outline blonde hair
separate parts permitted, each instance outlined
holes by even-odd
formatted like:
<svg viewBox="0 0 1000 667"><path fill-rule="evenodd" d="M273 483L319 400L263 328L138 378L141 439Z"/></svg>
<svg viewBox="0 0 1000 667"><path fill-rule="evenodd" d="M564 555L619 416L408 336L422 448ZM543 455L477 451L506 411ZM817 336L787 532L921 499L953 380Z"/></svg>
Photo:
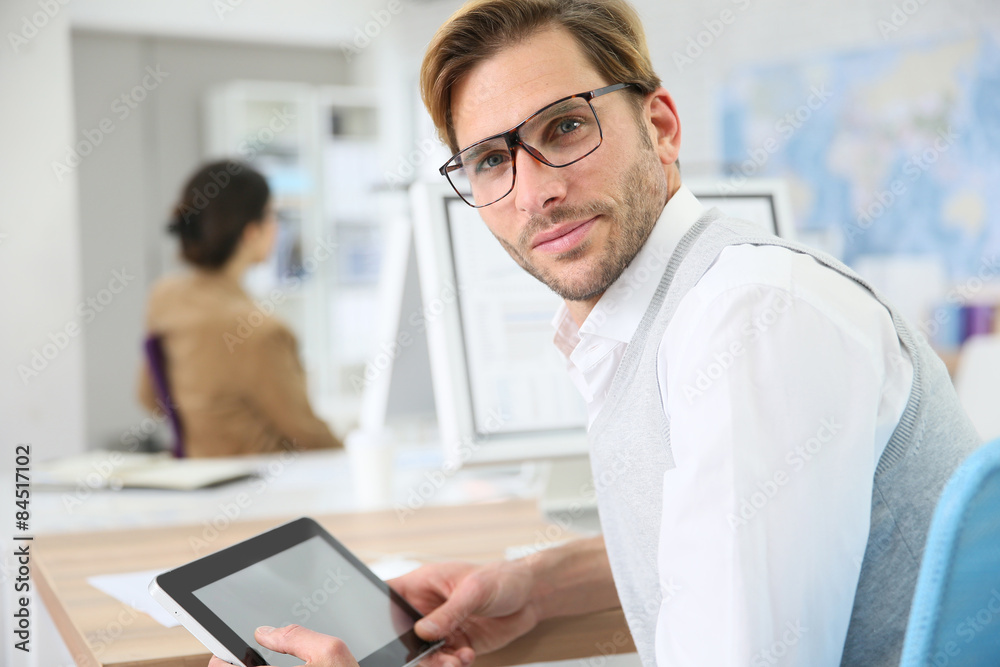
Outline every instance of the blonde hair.
<svg viewBox="0 0 1000 667"><path fill-rule="evenodd" d="M555 27L568 30L580 46L590 62L609 84L622 82L635 83L642 97L660 87L660 79L653 70L643 29L637 13L625 0L472 0L459 9L437 32L429 45L422 64L420 79L422 99L432 118L440 138L455 153L458 149L451 113L451 93L454 86L476 65L544 28Z"/></svg>

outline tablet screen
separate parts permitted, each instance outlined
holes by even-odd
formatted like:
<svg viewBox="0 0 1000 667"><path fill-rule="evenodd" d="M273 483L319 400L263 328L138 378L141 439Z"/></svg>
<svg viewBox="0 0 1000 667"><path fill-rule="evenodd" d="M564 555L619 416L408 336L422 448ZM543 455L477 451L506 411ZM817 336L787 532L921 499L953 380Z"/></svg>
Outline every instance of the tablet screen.
<svg viewBox="0 0 1000 667"><path fill-rule="evenodd" d="M366 577L353 568L343 556L333 549L321 537L317 536L192 592L245 642L259 652L272 666L283 667L303 665L299 659L262 648L254 639L254 630L261 625L280 627L294 623L328 634L334 634L344 641L359 662L412 628L413 620ZM315 582L308 587L301 582Z"/></svg>
<svg viewBox="0 0 1000 667"><path fill-rule="evenodd" d="M440 646L441 642L425 642L412 629L421 614L366 567L361 561L312 519L303 517L157 576L150 588L151 594L175 614L186 613L180 620L211 649L223 649L246 665L273 665L277 667L295 667L303 664L299 658L263 649L254 638L254 630L261 626L282 627L293 623L343 640L362 667L402 667L414 663Z"/></svg>

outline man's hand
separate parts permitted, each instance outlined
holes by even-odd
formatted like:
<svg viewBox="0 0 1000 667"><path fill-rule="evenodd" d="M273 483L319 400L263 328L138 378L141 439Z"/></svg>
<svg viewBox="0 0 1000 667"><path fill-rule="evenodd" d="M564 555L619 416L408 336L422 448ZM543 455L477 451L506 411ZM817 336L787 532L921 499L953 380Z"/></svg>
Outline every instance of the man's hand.
<svg viewBox="0 0 1000 667"><path fill-rule="evenodd" d="M499 649L535 627L539 619L538 609L532 600L533 574L524 561L494 562L481 566L464 563L430 564L389 582L392 587L425 616L414 626L418 635L427 641L446 640L446 647L424 660L425 667L467 667L476 655Z"/></svg>
<svg viewBox="0 0 1000 667"><path fill-rule="evenodd" d="M337 638L312 631L297 625L291 625L280 628L261 627L256 630L255 639L261 646L274 651L292 655L306 662L306 667L358 667L358 663L352 655L344 642ZM207 667L231 667L228 663L214 656Z"/></svg>
<svg viewBox="0 0 1000 667"><path fill-rule="evenodd" d="M585 614L620 607L602 537L577 540L518 560L496 562L480 566L466 563L431 564L387 582L425 617L415 625L415 632L426 641L446 640L445 646L422 661L422 667L468 667L476 656L499 649L535 628L545 618ZM269 649L294 655L307 662L307 667L359 667L342 640L292 625L265 633L256 632L256 641ZM214 658L208 667L225 667L225 663Z"/></svg>

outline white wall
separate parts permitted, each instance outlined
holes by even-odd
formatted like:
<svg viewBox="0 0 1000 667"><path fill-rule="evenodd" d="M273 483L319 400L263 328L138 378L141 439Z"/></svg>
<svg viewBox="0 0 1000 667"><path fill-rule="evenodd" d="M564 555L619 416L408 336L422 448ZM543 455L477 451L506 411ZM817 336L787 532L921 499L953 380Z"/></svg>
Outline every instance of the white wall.
<svg viewBox="0 0 1000 667"><path fill-rule="evenodd" d="M0 4L0 89L3 99L0 109L0 289L0 434L5 468L9 468L15 443L32 443L35 462L84 449L83 365L85 339L89 334L75 310L83 295L79 282L80 240L77 218L77 182L72 173L59 182L51 166L73 141L73 115L69 21L64 11L48 18L33 0L7 0ZM34 355L38 376L20 377L19 367L30 369ZM23 37L26 43L11 44L10 33Z"/></svg>
<svg viewBox="0 0 1000 667"><path fill-rule="evenodd" d="M351 37L355 28L371 18L371 12L386 8L387 0L144 0L73 0L70 11L73 27L90 30L107 30L134 35L153 35L303 46L330 48Z"/></svg>

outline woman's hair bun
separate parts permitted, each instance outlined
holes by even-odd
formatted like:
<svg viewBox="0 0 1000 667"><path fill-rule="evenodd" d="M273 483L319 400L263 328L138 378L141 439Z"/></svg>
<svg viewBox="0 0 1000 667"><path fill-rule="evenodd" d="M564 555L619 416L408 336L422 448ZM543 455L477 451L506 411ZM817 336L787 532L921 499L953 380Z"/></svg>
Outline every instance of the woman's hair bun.
<svg viewBox="0 0 1000 667"><path fill-rule="evenodd" d="M167 224L167 231L179 237L183 259L194 265L206 269L220 269L234 253L244 230L248 224L261 222L265 219L266 207L270 194L266 179L247 164L232 160L222 160L203 165L188 180Z"/></svg>
<svg viewBox="0 0 1000 667"><path fill-rule="evenodd" d="M181 237L194 238L198 238L199 224L199 217L197 212L188 212L185 214L182 206L178 205L174 209L173 213L166 226L168 233Z"/></svg>

